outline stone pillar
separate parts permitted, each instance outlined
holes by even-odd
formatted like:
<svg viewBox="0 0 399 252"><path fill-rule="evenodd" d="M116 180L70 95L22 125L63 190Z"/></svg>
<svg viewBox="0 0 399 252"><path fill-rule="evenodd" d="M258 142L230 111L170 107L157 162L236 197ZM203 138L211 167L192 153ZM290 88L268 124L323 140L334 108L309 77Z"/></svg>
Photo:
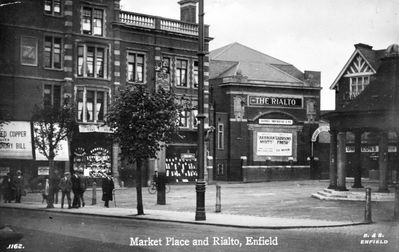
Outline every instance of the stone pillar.
<svg viewBox="0 0 399 252"><path fill-rule="evenodd" d="M388 160L388 137L387 132L382 132L380 133L379 144L379 162L378 160L379 168L379 192L388 192L387 174Z"/></svg>
<svg viewBox="0 0 399 252"><path fill-rule="evenodd" d="M361 163L361 137L362 133L359 129L354 132L355 136L355 149L354 166L355 170L354 177L354 185L351 187L356 188L361 188L363 187L361 183L361 168L362 170Z"/></svg>
<svg viewBox="0 0 399 252"><path fill-rule="evenodd" d="M329 170L330 184L328 188L331 189L336 189L337 187L337 164L336 160L337 156L337 131L333 130L331 130L330 133L330 166Z"/></svg>
<svg viewBox="0 0 399 252"><path fill-rule="evenodd" d="M346 145L346 133L344 132L339 132L337 138L337 143L338 141L337 148L337 190L342 191L346 191L346 155L345 151Z"/></svg>

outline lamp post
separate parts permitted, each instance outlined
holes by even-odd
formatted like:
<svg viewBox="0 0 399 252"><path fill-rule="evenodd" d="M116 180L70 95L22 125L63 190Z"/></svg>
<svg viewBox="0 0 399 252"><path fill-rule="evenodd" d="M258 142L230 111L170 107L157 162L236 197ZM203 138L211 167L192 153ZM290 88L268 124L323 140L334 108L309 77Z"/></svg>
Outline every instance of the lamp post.
<svg viewBox="0 0 399 252"><path fill-rule="evenodd" d="M205 192L206 184L204 180L204 172L205 166L204 162L205 156L204 150L205 144L204 139L204 124L206 116L204 113L204 59L205 55L204 46L204 22L203 18L204 14L204 5L203 0L199 0L199 27L198 50L198 113L197 117L199 122L198 129L198 156L197 160L198 178L196 184L196 211L195 220L198 221L202 220L206 220L205 207Z"/></svg>

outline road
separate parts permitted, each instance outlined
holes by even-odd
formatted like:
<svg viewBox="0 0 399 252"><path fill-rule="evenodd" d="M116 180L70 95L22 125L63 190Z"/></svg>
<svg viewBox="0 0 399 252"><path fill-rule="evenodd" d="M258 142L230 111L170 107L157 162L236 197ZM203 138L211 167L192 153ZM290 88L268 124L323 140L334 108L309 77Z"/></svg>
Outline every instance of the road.
<svg viewBox="0 0 399 252"><path fill-rule="evenodd" d="M18 231L23 233L24 237L20 242L24 248L16 251L55 251L59 252L68 251L363 251L399 251L399 228L398 222L388 222L368 225L334 228L302 229L275 230L271 229L259 229L237 228L187 224L120 218L111 218L39 211L10 209L0 208L0 224L10 224ZM373 244L369 245L361 244L362 240L370 240L386 244ZM261 245L254 245L256 239ZM203 245L193 246L201 241ZM272 243L272 245L265 245L265 243ZM377 238L371 238L375 234ZM363 236L371 236L367 239Z"/></svg>

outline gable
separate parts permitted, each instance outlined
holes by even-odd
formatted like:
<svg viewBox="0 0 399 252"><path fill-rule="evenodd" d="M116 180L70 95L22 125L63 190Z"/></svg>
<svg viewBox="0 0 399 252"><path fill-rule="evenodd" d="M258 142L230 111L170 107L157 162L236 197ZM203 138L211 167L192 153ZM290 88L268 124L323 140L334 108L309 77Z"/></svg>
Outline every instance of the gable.
<svg viewBox="0 0 399 252"><path fill-rule="evenodd" d="M369 74L370 75L375 73L371 66L359 53L354 58L347 68L344 75L346 77L354 76L365 75Z"/></svg>
<svg viewBox="0 0 399 252"><path fill-rule="evenodd" d="M366 57L365 58L361 51L357 49L352 55L338 76L330 87L330 89L335 89L339 81L343 76L346 77L364 75L371 75L376 73L376 71L372 66Z"/></svg>

